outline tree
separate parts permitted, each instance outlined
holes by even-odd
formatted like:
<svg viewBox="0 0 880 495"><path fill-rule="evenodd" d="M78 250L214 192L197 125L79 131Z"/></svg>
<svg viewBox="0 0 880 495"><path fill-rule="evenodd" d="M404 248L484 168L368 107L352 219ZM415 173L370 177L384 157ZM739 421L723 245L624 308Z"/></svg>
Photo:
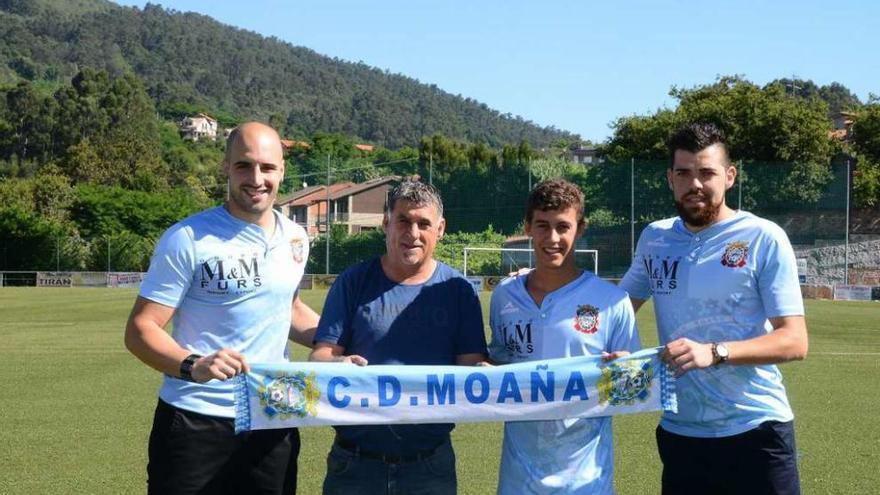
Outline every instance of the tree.
<svg viewBox="0 0 880 495"><path fill-rule="evenodd" d="M855 202L856 206L867 207L880 205L880 102L873 102L862 109L855 118L852 130L852 151L857 159L856 172L853 183Z"/></svg>
<svg viewBox="0 0 880 495"><path fill-rule="evenodd" d="M662 109L652 115L621 118L615 125L613 138L602 149L609 158L620 160L630 157L669 160L665 142L675 129L689 122L704 121L715 123L726 133L732 158L745 166L750 178L745 195L746 205L759 204L763 207L777 207L793 204L816 204L831 176L830 165L833 149L828 134L830 127L827 104L819 98L797 98L787 94L783 84L771 84L763 89L740 77L721 77L714 83L689 89L673 88L669 94L680 102L674 110Z"/></svg>

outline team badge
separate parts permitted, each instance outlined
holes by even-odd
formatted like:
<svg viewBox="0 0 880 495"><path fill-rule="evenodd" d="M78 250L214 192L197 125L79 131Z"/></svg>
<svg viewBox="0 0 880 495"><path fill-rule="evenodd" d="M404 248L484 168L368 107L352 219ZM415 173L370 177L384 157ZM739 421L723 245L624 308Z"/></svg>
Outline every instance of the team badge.
<svg viewBox="0 0 880 495"><path fill-rule="evenodd" d="M749 249L748 244L743 241L736 241L727 244L725 251L722 256L721 261L722 265L733 268L739 268L746 265Z"/></svg>
<svg viewBox="0 0 880 495"><path fill-rule="evenodd" d="M277 418L284 420L294 416L302 418L308 415L317 416L317 404L320 394L315 384L316 374L313 372L308 375L301 371L291 374L283 373L277 376L267 375L267 381L259 387L257 392L263 412L270 418Z"/></svg>
<svg viewBox="0 0 880 495"><path fill-rule="evenodd" d="M291 250L293 258L296 263L302 263L304 256L304 243L303 239L299 238L292 238L290 242Z"/></svg>
<svg viewBox="0 0 880 495"><path fill-rule="evenodd" d="M593 334L597 332L599 325L599 309L591 305L587 304L585 305L578 305L574 326L575 330L582 333L589 334Z"/></svg>
<svg viewBox="0 0 880 495"><path fill-rule="evenodd" d="M597 383L600 404L608 404L612 406L633 405L636 401L643 402L647 401L650 396L651 383L654 377L654 371L650 360L638 360L636 361L627 361L620 363L612 363L602 369L602 374Z"/></svg>

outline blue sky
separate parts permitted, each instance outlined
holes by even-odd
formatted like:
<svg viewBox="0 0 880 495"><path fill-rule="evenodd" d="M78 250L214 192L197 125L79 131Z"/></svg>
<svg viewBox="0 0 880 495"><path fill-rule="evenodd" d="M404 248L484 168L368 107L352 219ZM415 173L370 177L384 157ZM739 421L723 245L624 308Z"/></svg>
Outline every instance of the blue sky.
<svg viewBox="0 0 880 495"><path fill-rule="evenodd" d="M280 1L152 0L174 10L200 12L226 23L313 49L328 56L364 63L431 83L451 93L474 98L498 110L580 134L584 138L602 142L612 133L607 124L622 116L647 113L676 103L667 95L671 85L688 87L713 82L718 75L740 74L761 85L782 76L811 79L819 85L841 82L865 102L870 92L880 94L880 29L880 1L745 1L709 2L687 1L577 1L469 0ZM117 4L143 6L145 1L117 0Z"/></svg>

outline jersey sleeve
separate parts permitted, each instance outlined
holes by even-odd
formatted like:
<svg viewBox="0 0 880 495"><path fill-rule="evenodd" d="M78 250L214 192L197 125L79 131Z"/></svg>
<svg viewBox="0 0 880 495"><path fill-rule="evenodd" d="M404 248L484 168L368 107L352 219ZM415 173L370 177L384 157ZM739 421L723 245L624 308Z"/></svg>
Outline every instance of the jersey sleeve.
<svg viewBox="0 0 880 495"><path fill-rule="evenodd" d="M175 225L163 234L156 246L146 275L140 287L139 295L144 298L170 307L177 308L189 289L196 269L194 243L191 234L185 226Z"/></svg>
<svg viewBox="0 0 880 495"><path fill-rule="evenodd" d="M758 253L758 271L757 276L758 288L767 317L792 316L805 314L798 277L795 253L784 231L774 225L767 233L766 242L762 243L762 252Z"/></svg>
<svg viewBox="0 0 880 495"><path fill-rule="evenodd" d="M353 295L350 290L350 271L338 277L329 291L324 304L314 339L316 343L330 343L346 348L350 347L351 333L351 312L350 308L353 303L352 299Z"/></svg>
<svg viewBox="0 0 880 495"><path fill-rule="evenodd" d="M646 238L648 234L648 229L645 229L640 236L633 259L629 268L618 286L627 292L633 298L643 300L648 300L651 296L649 278L644 262Z"/></svg>
<svg viewBox="0 0 880 495"><path fill-rule="evenodd" d="M607 352L619 351L627 351L634 352L641 349L640 337L638 331L633 307L629 298L624 296L619 299L611 309L611 314L613 319L611 329L609 342Z"/></svg>
<svg viewBox="0 0 880 495"><path fill-rule="evenodd" d="M455 345L455 351L456 355L476 353L486 354L487 350L482 311L479 299L471 284L463 276L456 279L459 293L460 307L457 339Z"/></svg>

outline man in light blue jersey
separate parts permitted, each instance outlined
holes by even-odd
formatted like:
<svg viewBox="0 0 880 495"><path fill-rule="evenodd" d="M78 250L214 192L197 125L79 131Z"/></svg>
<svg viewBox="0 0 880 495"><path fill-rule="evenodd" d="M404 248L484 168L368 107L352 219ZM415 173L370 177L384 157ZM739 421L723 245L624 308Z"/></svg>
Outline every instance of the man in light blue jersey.
<svg viewBox="0 0 880 495"><path fill-rule="evenodd" d="M279 134L261 123L245 123L230 134L223 166L229 181L229 195L225 204L190 216L171 227L159 241L125 331L126 348L145 363L164 374L149 444L148 492L159 494L219 493L295 493L299 436L297 429L263 430L235 436L232 377L248 370L248 362L286 362L288 338L310 348L319 317L296 296L308 254L308 237L303 229L272 209L285 170ZM169 335L164 328L172 320L174 331Z"/></svg>
<svg viewBox="0 0 880 495"><path fill-rule="evenodd" d="M491 359L500 364L525 361L600 354L609 360L640 348L632 304L624 291L588 272L579 269L575 263L575 242L584 232L583 195L575 185L563 180L548 180L537 185L529 195L525 219L525 232L533 239L536 268L530 272L506 279L494 290L490 305L490 322L492 338L489 350ZM610 417L545 421L507 422L505 426L498 490L498 494L613 494L613 476L612 421Z"/></svg>
<svg viewBox="0 0 880 495"><path fill-rule="evenodd" d="M792 414L777 363L803 359L807 353L808 339L794 253L784 231L774 223L743 211L734 211L725 204L725 192L733 186L738 172L730 161L723 134L712 124L691 124L671 136L669 147L672 159L667 177L680 216L651 223L640 236L633 263L620 285L629 293L636 309L653 296L660 342L665 346L664 359L677 374L678 414L664 413L657 431L658 448L663 465L663 494L795 494L800 493Z"/></svg>

